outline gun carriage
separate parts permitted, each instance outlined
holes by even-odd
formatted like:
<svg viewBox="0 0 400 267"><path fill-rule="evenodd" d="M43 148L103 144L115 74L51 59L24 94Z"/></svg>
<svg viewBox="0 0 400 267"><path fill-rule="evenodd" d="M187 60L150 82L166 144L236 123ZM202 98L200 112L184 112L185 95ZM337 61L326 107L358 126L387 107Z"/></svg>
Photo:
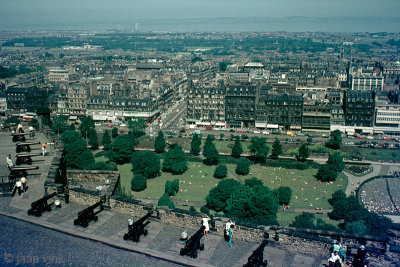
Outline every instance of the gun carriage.
<svg viewBox="0 0 400 267"><path fill-rule="evenodd" d="M32 215L38 217L40 217L41 216L43 212L47 211L50 212L51 210L51 205L55 204L53 203L48 204L47 201L51 199L53 197L57 195L57 193L55 192L51 194L40 199L36 201L31 204L31 209L28 210L28 215Z"/></svg>
<svg viewBox="0 0 400 267"><path fill-rule="evenodd" d="M149 231L144 228L151 222L149 221L145 221L151 216L152 212L150 210L146 215L141 218L131 225L128 226L128 233L124 234L123 239L126 240L131 240L134 242L139 242L140 240L140 236L143 234L145 236L149 233L147 232Z"/></svg>
<svg viewBox="0 0 400 267"><path fill-rule="evenodd" d="M200 251L204 250L204 244L201 244L201 239L204 235L204 232L205 226L203 226L191 236L190 239L186 241L185 247L180 250L180 255L187 255L191 257L192 258L197 258L197 250L201 250Z"/></svg>
<svg viewBox="0 0 400 267"><path fill-rule="evenodd" d="M16 151L17 153L24 152L29 152L31 151L31 147L29 146L34 145L40 144L40 142L26 142L24 143L17 143L16 146Z"/></svg>
<svg viewBox="0 0 400 267"><path fill-rule="evenodd" d="M100 200L100 201L85 209L79 212L78 215L77 219L74 220L74 225L78 225L82 227L87 227L90 221L96 221L98 220L98 216L96 215L104 209L103 205L103 200ZM99 207L100 208L99 211L95 212L94 210Z"/></svg>
<svg viewBox="0 0 400 267"><path fill-rule="evenodd" d="M32 163L32 157L39 156L43 155L39 153L28 153L26 154L17 154L16 157L16 165L26 164L31 165Z"/></svg>
<svg viewBox="0 0 400 267"><path fill-rule="evenodd" d="M268 240L264 240L257 249L253 251L252 255L248 258L248 262L242 267L265 267L268 265L268 261L263 259L263 252L265 247L268 243Z"/></svg>

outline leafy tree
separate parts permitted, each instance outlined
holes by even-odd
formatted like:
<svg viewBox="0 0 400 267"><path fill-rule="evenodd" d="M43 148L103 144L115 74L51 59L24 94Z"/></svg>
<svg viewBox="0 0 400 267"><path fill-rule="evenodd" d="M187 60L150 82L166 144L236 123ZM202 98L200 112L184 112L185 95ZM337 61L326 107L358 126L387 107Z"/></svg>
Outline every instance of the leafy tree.
<svg viewBox="0 0 400 267"><path fill-rule="evenodd" d="M96 162L85 167L86 170L100 170L115 171L117 170L117 166L114 162L110 161L111 162Z"/></svg>
<svg viewBox="0 0 400 267"><path fill-rule="evenodd" d="M29 123L29 125L35 128L38 128L39 127L39 123L37 119L34 118L33 117Z"/></svg>
<svg viewBox="0 0 400 267"><path fill-rule="evenodd" d="M183 174L188 168L187 163L186 156L181 147L175 144L173 144L168 151L163 162L163 168L162 166L163 171L167 172L171 172L173 174Z"/></svg>
<svg viewBox="0 0 400 267"><path fill-rule="evenodd" d="M208 207L207 206L203 206L200 208L200 212L205 214L210 215L210 211Z"/></svg>
<svg viewBox="0 0 400 267"><path fill-rule="evenodd" d="M180 180L176 179L172 181L166 181L165 186L165 194L167 194L169 196L175 196L179 191L179 181Z"/></svg>
<svg viewBox="0 0 400 267"><path fill-rule="evenodd" d="M218 152L213 143L214 137L213 135L208 135L206 140L204 146L203 156L205 157L204 163L207 165L214 165L218 164L219 159L219 155Z"/></svg>
<svg viewBox="0 0 400 267"><path fill-rule="evenodd" d="M161 198L160 198L158 202L158 206L166 206L170 208L175 208L175 206L173 202L168 195L169 194L164 193Z"/></svg>
<svg viewBox="0 0 400 267"><path fill-rule="evenodd" d="M232 148L232 157L236 158L240 158L241 154L243 153L243 149L241 144L239 136L236 136L235 138L235 142L233 147Z"/></svg>
<svg viewBox="0 0 400 267"><path fill-rule="evenodd" d="M74 141L65 145L65 158L67 165L67 167L69 167L77 169L84 169L86 165L87 166L94 163L94 159L92 154L87 148L86 142L84 140L80 139L75 141Z"/></svg>
<svg viewBox="0 0 400 267"><path fill-rule="evenodd" d="M143 175L147 178L152 178L157 177L160 173L160 159L158 155L154 152L150 151L137 151L133 153L131 163L132 161L132 172L135 174L141 174Z"/></svg>
<svg viewBox="0 0 400 267"><path fill-rule="evenodd" d="M294 220L290 225L292 227L310 229L314 229L315 227L314 223L315 217L315 215L311 213L305 212L304 212L301 214L296 216Z"/></svg>
<svg viewBox="0 0 400 267"><path fill-rule="evenodd" d="M310 153L308 146L306 144L302 144L299 148L299 157L298 157L300 161L304 161L309 157Z"/></svg>
<svg viewBox="0 0 400 267"><path fill-rule="evenodd" d="M102 138L101 143L104 147L105 150L108 150L111 143L111 138L109 132L109 130L105 130L103 135Z"/></svg>
<svg viewBox="0 0 400 267"><path fill-rule="evenodd" d="M313 139L310 137L307 138L307 143L310 144L311 144Z"/></svg>
<svg viewBox="0 0 400 267"><path fill-rule="evenodd" d="M132 132L136 138L141 136L145 135L145 130L147 126L145 120L141 118L134 118L130 120L128 120L128 127Z"/></svg>
<svg viewBox="0 0 400 267"><path fill-rule="evenodd" d="M227 205L226 201L230 198L233 191L238 187L242 186L239 182L233 179L225 179L220 181L216 187L210 190L209 195L206 197L207 207L216 211L223 211Z"/></svg>
<svg viewBox="0 0 400 267"><path fill-rule="evenodd" d="M350 234L359 235L363 236L366 232L367 231L367 227L365 225L364 221L360 220L358 221L350 222L346 224L345 225L345 231Z"/></svg>
<svg viewBox="0 0 400 267"><path fill-rule="evenodd" d="M339 149L342 143L342 138L340 130L334 130L336 131L332 131L330 135L330 139L326 144L327 147L334 149Z"/></svg>
<svg viewBox="0 0 400 267"><path fill-rule="evenodd" d="M249 147L252 154L252 158L259 162L265 162L267 158L270 149L266 144L266 139L264 138L253 137L252 140L252 142Z"/></svg>
<svg viewBox="0 0 400 267"><path fill-rule="evenodd" d="M278 205L271 191L267 187L263 186L253 186L253 187L241 185L232 192L231 197L227 200L226 213L227 217L236 218L248 222L266 225L270 225L277 224L277 218L276 214L278 211Z"/></svg>
<svg viewBox="0 0 400 267"><path fill-rule="evenodd" d="M279 139L276 138L272 146L271 157L271 158L276 159L280 158L279 157L282 153L282 146L279 140Z"/></svg>
<svg viewBox="0 0 400 267"><path fill-rule="evenodd" d="M88 138L87 137L89 136L90 132L90 130L95 128L95 125L93 119L89 116L87 116L81 120L81 124L79 126L79 131L81 131L82 137Z"/></svg>
<svg viewBox="0 0 400 267"><path fill-rule="evenodd" d="M58 116L54 116L51 120L51 127L54 133L58 134L59 135L61 134L67 129L68 125L68 117L64 115L56 115Z"/></svg>
<svg viewBox="0 0 400 267"><path fill-rule="evenodd" d="M190 206L189 211L195 213L197 212L196 208L192 206Z"/></svg>
<svg viewBox="0 0 400 267"><path fill-rule="evenodd" d="M165 152L166 144L164 136L164 133L160 130L158 133L157 137L155 139L154 144L154 148L156 153L163 153Z"/></svg>
<svg viewBox="0 0 400 267"><path fill-rule="evenodd" d="M140 174L135 174L131 181L131 190L137 192L142 191L147 188L147 180L145 176L139 173Z"/></svg>
<svg viewBox="0 0 400 267"><path fill-rule="evenodd" d="M316 175L317 180L324 182L328 182L335 181L338 175L338 174L332 165L328 164L323 164L325 165L321 165Z"/></svg>
<svg viewBox="0 0 400 267"><path fill-rule="evenodd" d="M132 154L134 150L128 138L122 136L118 136L113 142L110 146L110 148L107 154L109 159L119 164L128 163L131 158Z"/></svg>
<svg viewBox="0 0 400 267"><path fill-rule="evenodd" d="M16 125L20 123L20 119L17 118L19 117L14 116L10 116L12 117L8 117L5 121L5 124L12 124L10 123L16 124Z"/></svg>
<svg viewBox="0 0 400 267"><path fill-rule="evenodd" d="M111 134L113 139L116 139L118 137L119 133L118 132L118 128L117 127L113 127L112 130Z"/></svg>
<svg viewBox="0 0 400 267"><path fill-rule="evenodd" d="M263 181L259 179L255 178L257 177L253 177L249 179L246 179L245 182L245 186L251 186L249 187L258 186L263 186Z"/></svg>
<svg viewBox="0 0 400 267"><path fill-rule="evenodd" d="M336 153L330 153L329 156L327 164L333 165L332 166L332 168L339 172L343 171L344 167L345 163L344 165L343 159L339 152L334 152Z"/></svg>
<svg viewBox="0 0 400 267"><path fill-rule="evenodd" d="M98 136L96 130L93 128L89 130L89 139L88 143L91 147L91 149L97 149L99 147Z"/></svg>
<svg viewBox="0 0 400 267"><path fill-rule="evenodd" d="M200 151L201 141L201 139L197 133L194 133L191 143L191 153L194 155L199 155Z"/></svg>
<svg viewBox="0 0 400 267"><path fill-rule="evenodd" d="M75 131L76 129L75 125L72 123L68 126L68 130L70 130Z"/></svg>
<svg viewBox="0 0 400 267"><path fill-rule="evenodd" d="M226 165L221 164L219 165L218 165L214 172L214 175L213 176L218 179L222 179L226 177L228 172L227 169Z"/></svg>
<svg viewBox="0 0 400 267"><path fill-rule="evenodd" d="M62 134L60 138L63 143L66 144L71 143L73 142L81 139L81 136L79 132L75 131L68 130Z"/></svg>
<svg viewBox="0 0 400 267"><path fill-rule="evenodd" d="M237 165L235 171L237 174L241 175L245 175L249 174L250 170L250 160L246 158L240 158L237 163Z"/></svg>
<svg viewBox="0 0 400 267"><path fill-rule="evenodd" d="M247 140L248 139L248 135L243 134L242 137L241 135L242 140Z"/></svg>
<svg viewBox="0 0 400 267"><path fill-rule="evenodd" d="M281 205L289 205L292 197L292 189L288 187L278 187L280 188L276 189L278 193L278 203Z"/></svg>

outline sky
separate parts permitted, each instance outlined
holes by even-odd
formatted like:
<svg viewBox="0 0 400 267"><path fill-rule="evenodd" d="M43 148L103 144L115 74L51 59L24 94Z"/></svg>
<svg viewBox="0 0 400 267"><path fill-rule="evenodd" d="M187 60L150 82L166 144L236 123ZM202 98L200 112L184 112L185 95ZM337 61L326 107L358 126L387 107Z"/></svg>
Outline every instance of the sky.
<svg viewBox="0 0 400 267"><path fill-rule="evenodd" d="M134 23L142 20L163 19L217 18L226 17L258 17L283 18L295 16L318 17L343 17L347 16L358 17L391 17L400 18L400 0L0 0L0 31L15 27L32 27L36 25L81 24L88 24L99 23L103 24Z"/></svg>

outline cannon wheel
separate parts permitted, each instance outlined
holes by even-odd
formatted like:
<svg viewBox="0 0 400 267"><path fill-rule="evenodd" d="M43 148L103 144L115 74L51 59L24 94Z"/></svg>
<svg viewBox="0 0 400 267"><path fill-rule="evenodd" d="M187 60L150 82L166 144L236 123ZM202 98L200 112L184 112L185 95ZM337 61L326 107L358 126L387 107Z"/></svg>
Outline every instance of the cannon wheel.
<svg viewBox="0 0 400 267"><path fill-rule="evenodd" d="M96 221L98 220L98 216L94 216L93 220Z"/></svg>
<svg viewBox="0 0 400 267"><path fill-rule="evenodd" d="M29 209L27 212L28 215L33 215L32 209Z"/></svg>
<svg viewBox="0 0 400 267"><path fill-rule="evenodd" d="M124 240L128 240L129 239L129 235L128 234L124 234L123 238Z"/></svg>
<svg viewBox="0 0 400 267"><path fill-rule="evenodd" d="M15 165L21 165L21 159L19 158L17 158L15 163L17 164Z"/></svg>
<svg viewBox="0 0 400 267"><path fill-rule="evenodd" d="M185 251L183 247L180 251L180 255L185 255Z"/></svg>
<svg viewBox="0 0 400 267"><path fill-rule="evenodd" d="M79 223L77 219L74 220L74 225L78 225Z"/></svg>
<svg viewBox="0 0 400 267"><path fill-rule="evenodd" d="M199 249L202 251L204 250L204 244L201 244Z"/></svg>
<svg viewBox="0 0 400 267"><path fill-rule="evenodd" d="M148 233L148 230L144 230L143 234L144 234L145 237Z"/></svg>

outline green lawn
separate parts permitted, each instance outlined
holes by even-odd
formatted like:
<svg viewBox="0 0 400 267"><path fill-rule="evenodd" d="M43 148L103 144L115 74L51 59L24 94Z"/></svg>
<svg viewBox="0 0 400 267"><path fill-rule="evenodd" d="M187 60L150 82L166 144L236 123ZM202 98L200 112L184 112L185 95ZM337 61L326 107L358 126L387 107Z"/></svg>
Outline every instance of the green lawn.
<svg viewBox="0 0 400 267"><path fill-rule="evenodd" d="M389 149L385 149L365 148L359 148L359 149L364 157L365 156L368 159L375 160L379 159L392 160L400 160L400 152L399 150Z"/></svg>
<svg viewBox="0 0 400 267"><path fill-rule="evenodd" d="M340 152L341 156L345 158L349 158L351 157L350 154L335 150L331 149L319 144L314 144L316 145L310 145L309 147L310 153L314 152L315 153L328 153L330 154L336 152ZM284 150L284 155L289 155L291 156L298 155L298 151L299 147L298 147L285 151Z"/></svg>
<svg viewBox="0 0 400 267"><path fill-rule="evenodd" d="M264 181L264 185L272 189L282 186L287 186L291 188L293 192L290 206L294 208L304 208L313 209L317 208L328 209L331 207L327 200L331 197L332 193L340 189L344 190L347 186L347 178L342 174L339 175L337 180L331 184L332 183L321 183L315 179L316 169L299 170L291 169L286 169L278 167L266 167L258 165L251 165L251 174L244 176L239 176L242 180L254 177L258 178ZM229 170L234 173L236 166L234 165L227 165Z"/></svg>
<svg viewBox="0 0 400 267"><path fill-rule="evenodd" d="M242 176L238 176L242 181L252 177L256 177L263 180L265 185L272 189L282 186L289 186L293 191L292 200L290 206L293 208L300 208L313 209L318 208L327 209L331 208L327 200L330 198L333 192L339 189L345 190L347 183L347 178L342 174L339 175L337 181L331 183L321 183L315 179L316 169L298 170L285 169L277 167L266 167L258 165L251 165L251 175ZM173 175L169 173L163 173L158 177L148 180L146 190L139 192L132 192L130 189L130 184L132 177L131 164L118 165L121 176L121 186L125 191L126 194L130 194L136 198L142 198L159 199L164 192L165 182L176 179L180 179L180 190L174 198L179 201L185 201L204 202L209 190L216 186L220 180L213 178L215 166L205 166L204 164L195 162L188 162L189 169L182 175ZM236 164L227 164L228 170L235 174ZM105 157L97 157L95 161L105 161Z"/></svg>

